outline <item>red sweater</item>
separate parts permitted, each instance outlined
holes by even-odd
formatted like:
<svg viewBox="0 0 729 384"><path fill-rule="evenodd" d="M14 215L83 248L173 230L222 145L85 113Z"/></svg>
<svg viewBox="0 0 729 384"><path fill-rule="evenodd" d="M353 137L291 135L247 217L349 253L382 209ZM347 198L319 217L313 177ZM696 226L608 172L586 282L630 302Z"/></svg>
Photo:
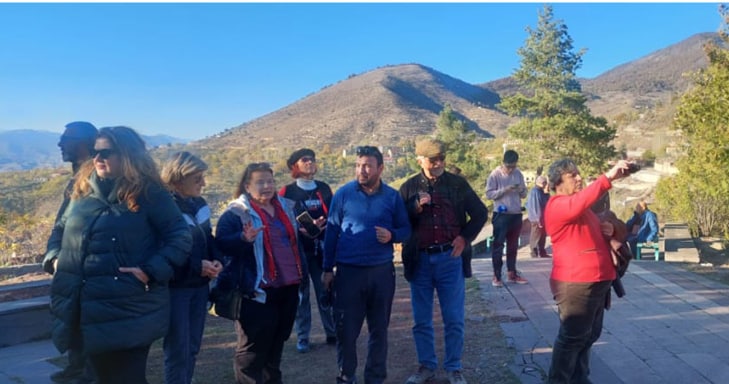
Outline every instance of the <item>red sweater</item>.
<svg viewBox="0 0 729 384"><path fill-rule="evenodd" d="M598 200L600 196L611 188L611 184L605 175L601 175L597 180L581 191L571 195L553 195L549 200L545 209L545 228L547 233L551 238L553 253L553 266L551 274L551 279L568 282L587 282L610 281L616 278L616 271L612 261L608 246L601 232L600 221L589 207Z"/></svg>

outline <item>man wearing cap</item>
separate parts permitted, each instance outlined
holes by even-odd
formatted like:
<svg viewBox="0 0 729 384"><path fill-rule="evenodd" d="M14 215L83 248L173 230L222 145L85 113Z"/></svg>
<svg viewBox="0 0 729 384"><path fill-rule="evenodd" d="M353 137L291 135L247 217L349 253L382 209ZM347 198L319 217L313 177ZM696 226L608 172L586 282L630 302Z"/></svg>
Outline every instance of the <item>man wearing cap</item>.
<svg viewBox="0 0 729 384"><path fill-rule="evenodd" d="M547 178L539 174L535 181L535 185L530 191L526 205L528 216L531 225L530 240L530 252L532 258L542 257L543 258L549 257L545 249L546 237L546 233L544 227L544 210L549 198Z"/></svg>
<svg viewBox="0 0 729 384"><path fill-rule="evenodd" d="M96 127L90 123L81 121L67 123L64 132L61 136L58 145L61 151L63 161L71 163L74 176L80 168L83 163L92 158L94 151L94 145L98 131ZM66 368L51 375L51 380L58 383L93 383L93 377L92 370L87 357L81 347L79 339L78 344L69 348L68 355L69 363ZM64 191L64 199L57 213L55 222L59 221L68 206L74 182L73 176ZM55 273L56 258L55 253L46 253L42 264L45 271L51 274Z"/></svg>
<svg viewBox="0 0 729 384"><path fill-rule="evenodd" d="M324 230L313 237L305 235L299 237L305 254L306 266L299 289L299 303L295 323L295 328L297 335L297 350L302 353L310 351L309 337L311 328L311 309L309 283L309 276L313 287L321 320L326 336L326 343L330 345L336 344L336 335L332 310L330 306L324 306L321 300L322 295L327 293L323 290L321 280L323 257L323 250ZM330 186L323 181L313 180L317 170L317 164L314 150L303 148L293 152L287 161L287 166L291 172L291 176L295 181L281 188L279 195L295 201L295 212L297 216L304 212L308 212L318 226L324 229L329 207L331 205L332 193Z"/></svg>
<svg viewBox="0 0 729 384"><path fill-rule="evenodd" d="M516 268L516 259L520 234L522 226L522 220L521 199L526 198L526 187L522 173L517 167L519 156L515 150L505 150L502 164L491 172L486 182L486 197L494 202L492 221L493 229L492 262L494 273L491 286L498 287L503 287L502 277L503 257L503 249L506 244L507 282L525 285L529 282L518 274Z"/></svg>
<svg viewBox="0 0 729 384"><path fill-rule="evenodd" d="M400 188L400 194L405 202L413 234L403 246L402 257L406 279L410 284L414 322L413 333L419 365L418 371L409 377L407 384L421 384L434 379L438 364L435 348L433 318L434 291L437 291L444 326L445 352L443 366L450 384L466 384L462 371L461 357L463 353L465 321L465 277L471 277L471 243L486 223L488 214L487 208L462 176L455 175L445 170L445 147L442 142L432 139L423 139L416 144L416 153L421 172L407 180Z"/></svg>

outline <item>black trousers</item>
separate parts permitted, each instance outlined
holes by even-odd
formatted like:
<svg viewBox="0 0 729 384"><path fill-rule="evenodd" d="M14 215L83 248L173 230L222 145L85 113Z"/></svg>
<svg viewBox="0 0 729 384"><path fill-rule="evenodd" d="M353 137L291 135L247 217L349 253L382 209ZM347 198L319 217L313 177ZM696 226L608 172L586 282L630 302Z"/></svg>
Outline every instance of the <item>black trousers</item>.
<svg viewBox="0 0 729 384"><path fill-rule="evenodd" d="M96 374L98 384L126 384L130 383L147 384L146 375L146 366L150 345L131 349L106 352L98 354L90 354L89 358Z"/></svg>
<svg viewBox="0 0 729 384"><path fill-rule="evenodd" d="M588 283L573 283L550 280L551 289L558 307L560 322L560 328L554 344L548 379L549 384L590 384L589 375L590 371L589 362L592 345L599 339L602 330L606 299L610 293L611 281Z"/></svg>
<svg viewBox="0 0 729 384"><path fill-rule="evenodd" d="M516 259L517 255L519 238L522 226L522 214L503 214L495 213L492 219L493 232L494 240L492 246L492 263L495 276L501 278L501 273L503 265L503 248L506 244L506 257L507 271L512 272L516 272Z"/></svg>
<svg viewBox="0 0 729 384"><path fill-rule="evenodd" d="M234 366L236 382L240 384L282 384L282 374L280 368L284 343L290 336L297 310L299 284L282 287L266 289L266 303L260 303L252 300L244 299L242 304L241 319L235 322L237 338L234 360Z"/></svg>
<svg viewBox="0 0 729 384"><path fill-rule="evenodd" d="M395 271L394 266L391 262L382 265L372 266L358 266L338 265L334 281L334 313L337 337L337 355L340 374L345 376L349 379L355 377L357 365L357 340L364 322L366 318L369 332L368 349L364 373L365 383L370 384L384 383L387 373L388 332L391 310L395 289Z"/></svg>

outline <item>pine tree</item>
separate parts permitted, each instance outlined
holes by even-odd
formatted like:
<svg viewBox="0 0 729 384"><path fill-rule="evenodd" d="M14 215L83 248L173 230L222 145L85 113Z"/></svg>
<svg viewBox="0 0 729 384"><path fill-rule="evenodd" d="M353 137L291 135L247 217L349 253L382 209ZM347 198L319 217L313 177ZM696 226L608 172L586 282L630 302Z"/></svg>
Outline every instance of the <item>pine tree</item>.
<svg viewBox="0 0 729 384"><path fill-rule="evenodd" d="M440 113L436 125L436 137L446 145L447 149L447 159L449 165L456 166L461 170L463 176L470 181L476 180L484 171L482 162L478 158L472 147L476 139L476 134L467 130L465 122L457 116L450 105L446 105Z"/></svg>
<svg viewBox="0 0 729 384"><path fill-rule="evenodd" d="M729 41L728 29L729 23L729 9L721 5L719 9L724 21L720 34L723 44L711 41L704 46L709 62L708 67L693 74L694 86L682 98L674 119L673 127L681 132L686 153L676 164L679 172L676 176L660 181L657 188L657 197L662 209L672 217L687 220L693 229L700 235L711 235L721 231L726 238L729 234L729 112Z"/></svg>
<svg viewBox="0 0 729 384"><path fill-rule="evenodd" d="M576 71L581 66L584 50L574 53L573 42L562 20L554 20L552 7L546 4L539 14L536 31L527 27L528 38L517 52L521 58L520 67L514 72L513 77L525 94L521 92L503 99L499 107L511 116L521 117L519 121L508 128L509 137L518 141L518 151L525 162L537 165L549 164L555 160L566 157L573 159L587 176L604 171L607 162L617 154L611 142L615 136L615 129L608 126L605 118L592 116L586 104L586 98L581 92L581 87L576 78Z"/></svg>

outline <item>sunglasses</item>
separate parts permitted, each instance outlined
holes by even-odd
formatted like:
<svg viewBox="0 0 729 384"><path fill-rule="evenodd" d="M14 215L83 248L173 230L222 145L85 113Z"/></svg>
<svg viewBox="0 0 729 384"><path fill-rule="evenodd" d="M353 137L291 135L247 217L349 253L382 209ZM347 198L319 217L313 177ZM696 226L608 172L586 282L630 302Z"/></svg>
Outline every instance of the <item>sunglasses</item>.
<svg viewBox="0 0 729 384"><path fill-rule="evenodd" d="M432 163L439 162L437 161L443 162L445 159L445 155L441 155L443 154L440 155L431 157L428 157L429 162Z"/></svg>
<svg viewBox="0 0 729 384"><path fill-rule="evenodd" d="M248 172L258 171L263 170L272 170L271 164L266 162L260 162L258 163L250 163L247 167Z"/></svg>
<svg viewBox="0 0 729 384"><path fill-rule="evenodd" d="M380 152L378 148L373 146L360 146L356 147L355 152L357 156L375 156L376 154L380 154Z"/></svg>
<svg viewBox="0 0 729 384"><path fill-rule="evenodd" d="M113 155L117 154L117 151L113 149L107 148L103 149L94 149L92 158L96 158L98 156L100 159L105 160L109 158Z"/></svg>

